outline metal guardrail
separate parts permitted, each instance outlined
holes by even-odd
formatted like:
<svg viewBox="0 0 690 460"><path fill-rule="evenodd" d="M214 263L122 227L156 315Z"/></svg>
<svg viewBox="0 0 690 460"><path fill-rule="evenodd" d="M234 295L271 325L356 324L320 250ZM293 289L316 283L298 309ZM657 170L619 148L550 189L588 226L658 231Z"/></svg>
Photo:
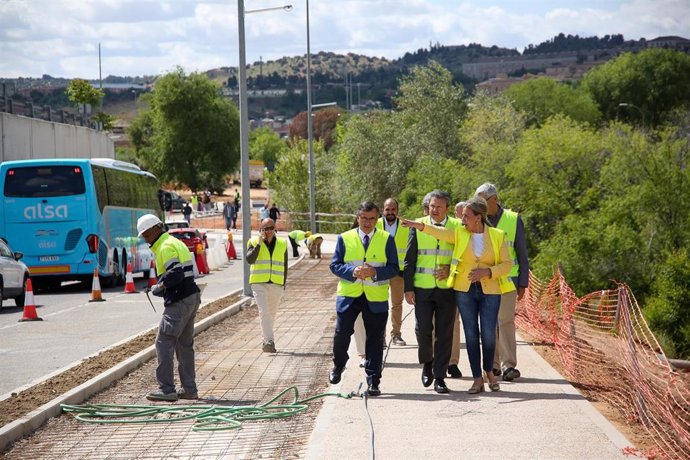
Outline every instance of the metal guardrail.
<svg viewBox="0 0 690 460"><path fill-rule="evenodd" d="M37 106L30 102L22 102L14 100L10 97L4 96L0 98L0 112L1 112L60 123L86 127L98 130L100 127L99 123L81 115L63 110L55 110L48 106Z"/></svg>

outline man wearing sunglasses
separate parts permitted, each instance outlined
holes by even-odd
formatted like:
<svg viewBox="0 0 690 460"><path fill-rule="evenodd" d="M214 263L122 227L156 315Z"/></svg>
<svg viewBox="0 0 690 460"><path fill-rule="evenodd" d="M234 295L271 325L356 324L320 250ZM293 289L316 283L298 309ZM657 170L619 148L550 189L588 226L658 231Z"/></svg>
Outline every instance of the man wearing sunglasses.
<svg viewBox="0 0 690 460"><path fill-rule="evenodd" d="M266 218L261 221L260 228L260 235L249 240L247 247L247 261L250 265L250 282L254 296L259 309L263 340L262 351L276 354L275 342L273 328L278 306L282 297L287 276L287 251L288 245L287 241L276 237L274 219Z"/></svg>

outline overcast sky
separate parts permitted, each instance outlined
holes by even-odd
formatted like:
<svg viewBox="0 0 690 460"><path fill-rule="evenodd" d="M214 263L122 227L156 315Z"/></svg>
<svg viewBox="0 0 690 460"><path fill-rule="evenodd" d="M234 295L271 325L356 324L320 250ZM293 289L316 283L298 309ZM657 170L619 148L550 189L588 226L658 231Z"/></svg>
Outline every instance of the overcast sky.
<svg viewBox="0 0 690 460"><path fill-rule="evenodd" d="M237 0L0 0L0 78L39 77L44 74L60 77L98 79L98 43L102 44L102 75L134 76L162 74L179 65L189 72L239 64ZM666 35L679 35L690 39L690 0L310 0L311 51L350 52L393 59L436 42L446 45L477 43L518 49L547 40L559 33L587 36L622 33L626 39L653 38ZM294 3L290 13L280 10L245 15L247 63L306 54L306 0L245 0L246 11Z"/></svg>

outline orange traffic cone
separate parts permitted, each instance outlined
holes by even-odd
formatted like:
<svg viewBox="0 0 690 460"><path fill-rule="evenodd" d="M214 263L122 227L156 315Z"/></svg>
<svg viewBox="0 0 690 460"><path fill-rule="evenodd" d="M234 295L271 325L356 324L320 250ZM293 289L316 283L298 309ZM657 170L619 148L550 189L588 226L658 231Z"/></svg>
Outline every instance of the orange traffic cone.
<svg viewBox="0 0 690 460"><path fill-rule="evenodd" d="M235 248L234 248L232 232L228 232L228 239L227 243L226 252L228 259L232 260L236 260L237 258L237 254Z"/></svg>
<svg viewBox="0 0 690 460"><path fill-rule="evenodd" d="M91 298L88 302L101 302L106 300L102 298L102 294L99 279L98 270L96 267L93 274L92 289Z"/></svg>
<svg viewBox="0 0 690 460"><path fill-rule="evenodd" d="M202 274L209 274L210 270L208 265L207 258L203 245L200 242L197 246L196 256L196 260L199 271Z"/></svg>
<svg viewBox="0 0 690 460"><path fill-rule="evenodd" d="M151 260L150 269L149 274L148 287L151 288L157 284L157 276L156 271L155 264L154 260Z"/></svg>
<svg viewBox="0 0 690 460"><path fill-rule="evenodd" d="M126 278L126 282L125 286L124 293L139 293L136 289L134 284L131 263L128 263L127 266Z"/></svg>
<svg viewBox="0 0 690 460"><path fill-rule="evenodd" d="M31 321L42 321L42 318L38 317L35 305L34 296L32 287L32 283L29 278L26 283L25 300L24 305L23 316L18 322Z"/></svg>

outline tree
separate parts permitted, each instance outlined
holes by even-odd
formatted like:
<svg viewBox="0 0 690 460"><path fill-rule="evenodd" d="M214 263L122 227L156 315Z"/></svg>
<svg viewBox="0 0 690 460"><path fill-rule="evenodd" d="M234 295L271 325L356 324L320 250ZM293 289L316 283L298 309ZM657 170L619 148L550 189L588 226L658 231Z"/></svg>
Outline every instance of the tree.
<svg viewBox="0 0 690 460"><path fill-rule="evenodd" d="M249 148L250 158L263 161L265 165L269 170L273 170L283 150L287 148L285 141L281 139L279 135L269 127L262 127L251 131L249 134Z"/></svg>
<svg viewBox="0 0 690 460"><path fill-rule="evenodd" d="M406 135L411 136L410 141L415 142L417 151L436 155L442 158L454 158L459 159L461 153L457 135L457 129L464 114L465 108L464 91L462 87L454 84L452 74L435 61L431 60L427 66L413 68L410 74L401 78L399 89L399 95L395 100L396 106L401 112L404 120L403 124L406 128Z"/></svg>
<svg viewBox="0 0 690 460"><path fill-rule="evenodd" d="M475 187L472 191L480 184L487 181L498 184L504 184L508 182L505 176L506 166L515 156L516 147L525 129L527 115L523 112L517 110L506 97L500 95L494 96L480 91L472 97L468 103L468 112L459 129L459 139L468 156L467 161L463 163L471 170L474 177ZM459 197L463 197L462 190L457 190Z"/></svg>
<svg viewBox="0 0 690 460"><path fill-rule="evenodd" d="M332 185L342 208L352 208L353 203L358 203L366 199L381 203L390 196L396 196L404 188L406 175L415 162L415 150L410 147L410 139L401 114L378 111L372 111L361 115L352 117L347 124L338 147L338 184Z"/></svg>
<svg viewBox="0 0 690 460"><path fill-rule="evenodd" d="M310 207L308 144L306 140L295 138L290 141L288 148L282 150L274 171L268 173L269 181L274 194L274 201L279 202L282 208L295 212L308 212ZM313 145L315 160L322 156L323 149L321 143L317 141Z"/></svg>
<svg viewBox="0 0 690 460"><path fill-rule="evenodd" d="M598 193L599 173L604 163L604 148L600 139L593 130L583 127L566 117L560 115L548 120L540 129L532 129L525 132L517 145L514 158L506 168L507 184L497 184L501 192L501 198L507 205L522 212L525 220L527 238L532 246L529 254L535 254L534 247L535 243L548 240L555 232L559 223L569 214L579 214L590 208Z"/></svg>
<svg viewBox="0 0 690 460"><path fill-rule="evenodd" d="M591 94L606 119L611 120L617 118L641 125L643 122L649 126L655 126L665 120L669 112L680 107L688 107L690 103L690 55L675 50L654 48L642 51L638 54L624 53L603 65L590 70L583 78L583 88ZM628 107L620 107L621 103L628 104Z"/></svg>
<svg viewBox="0 0 690 460"><path fill-rule="evenodd" d="M188 186L193 192L203 187L218 191L224 188L225 176L236 170L239 159L239 117L237 109L231 101L221 97L218 86L202 73L186 74L179 68L174 71L157 79L151 101L151 113L144 112L140 117L146 117L140 122L133 123L133 142L137 148L137 155L162 181L173 181Z"/></svg>
<svg viewBox="0 0 690 460"><path fill-rule="evenodd" d="M312 132L314 140L322 140L325 150L329 150L334 142L333 136L335 129L341 118L342 110L338 107L329 107L313 112ZM295 116L289 128L289 137L299 137L303 139L308 139L307 112L304 111Z"/></svg>
<svg viewBox="0 0 690 460"><path fill-rule="evenodd" d="M104 95L103 91L94 87L87 81L83 79L72 79L69 84L66 91L71 102L78 106L81 104L88 104L94 107L98 106Z"/></svg>
<svg viewBox="0 0 690 460"><path fill-rule="evenodd" d="M530 124L541 125L548 117L560 114L567 116L575 121L588 123L594 125L600 120L601 114L596 104L589 93L557 82L547 77L538 77L511 86L504 91L503 96L512 102L515 108L525 113Z"/></svg>

